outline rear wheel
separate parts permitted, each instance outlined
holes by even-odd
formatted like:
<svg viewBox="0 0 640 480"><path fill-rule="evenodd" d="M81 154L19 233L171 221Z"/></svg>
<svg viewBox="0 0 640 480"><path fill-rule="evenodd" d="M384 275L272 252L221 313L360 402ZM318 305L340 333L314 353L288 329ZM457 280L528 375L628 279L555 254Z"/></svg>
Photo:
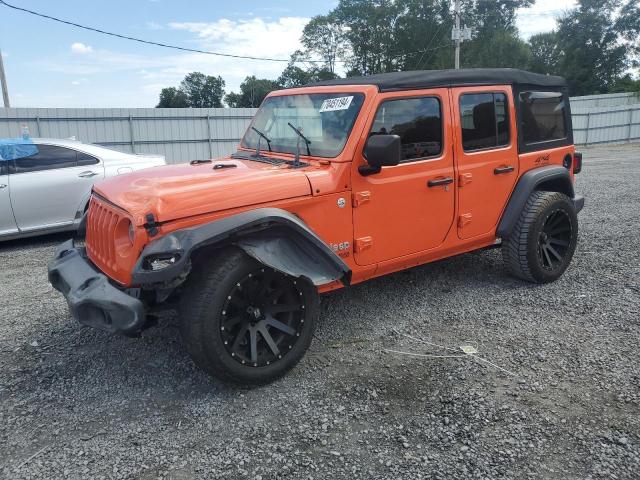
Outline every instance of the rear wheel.
<svg viewBox="0 0 640 480"><path fill-rule="evenodd" d="M182 336L187 349L198 366L222 380L246 384L259 384L271 381L287 372L301 359L311 342L318 310L318 296L316 288L306 281L288 276L264 266L237 249L228 249L202 264L192 272L185 285L180 304L180 319Z"/></svg>
<svg viewBox="0 0 640 480"><path fill-rule="evenodd" d="M573 203L570 198L559 192L534 192L529 198L513 231L503 244L502 248L503 256L508 269L515 276L535 283L547 283L555 280L563 274L572 259L577 244L578 228L577 216Z"/></svg>

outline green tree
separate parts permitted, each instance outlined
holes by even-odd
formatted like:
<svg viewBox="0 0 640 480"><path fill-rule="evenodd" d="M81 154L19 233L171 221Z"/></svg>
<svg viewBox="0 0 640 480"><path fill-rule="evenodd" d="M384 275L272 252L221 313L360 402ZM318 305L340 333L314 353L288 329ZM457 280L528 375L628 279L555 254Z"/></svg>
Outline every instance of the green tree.
<svg viewBox="0 0 640 480"><path fill-rule="evenodd" d="M344 27L349 29L344 33L349 45L350 54L347 64L353 73L370 74L397 70L397 53L399 49L394 34L401 9L398 1L390 0L341 0L331 16Z"/></svg>
<svg viewBox="0 0 640 480"><path fill-rule="evenodd" d="M529 39L529 43L531 52L531 70L538 73L549 74L556 74L560 71L560 67L562 60L562 52L559 46L557 32L552 31L534 35Z"/></svg>
<svg viewBox="0 0 640 480"><path fill-rule="evenodd" d="M323 61L322 68L332 73L335 73L336 63L339 58L344 58L347 51L346 27L340 22L335 13L313 17L304 28L301 41L307 52L311 57L315 55Z"/></svg>
<svg viewBox="0 0 640 480"><path fill-rule="evenodd" d="M290 62L278 78L277 83L284 88L289 88L302 86L312 82L312 73L308 70L306 70Z"/></svg>
<svg viewBox="0 0 640 480"><path fill-rule="evenodd" d="M575 95L585 95L597 93L606 93L616 82L629 65L628 55L628 46L620 42L620 33L612 16L621 3L617 0L580 0L577 8L569 12L558 20L557 39L561 55L558 72L567 78L571 93Z"/></svg>
<svg viewBox="0 0 640 480"><path fill-rule="evenodd" d="M180 84L180 90L184 92L188 98L190 107L197 108L215 108L222 107L222 101L224 94L225 81L219 76L216 77L207 75L200 72L193 72L188 74Z"/></svg>
<svg viewBox="0 0 640 480"><path fill-rule="evenodd" d="M632 78L628 73L622 77L616 80L616 82L610 90L611 93L626 92L638 92L640 95L640 79L636 79Z"/></svg>
<svg viewBox="0 0 640 480"><path fill-rule="evenodd" d="M489 32L485 32L480 36L469 42L463 42L461 49L461 68L515 68L528 69L531 62L531 51L529 45L517 36L516 31L508 28L499 28Z"/></svg>
<svg viewBox="0 0 640 480"><path fill-rule="evenodd" d="M279 89L280 85L276 81L265 79L259 79L254 76L247 76L241 84L239 93L230 93L225 96L225 101L229 107L259 107L264 99L271 91Z"/></svg>
<svg viewBox="0 0 640 480"><path fill-rule="evenodd" d="M160 95L159 102L156 108L187 108L189 104L187 95L182 91L174 87L168 87L162 89Z"/></svg>
<svg viewBox="0 0 640 480"><path fill-rule="evenodd" d="M466 68L493 67L497 68L506 67L528 69L531 62L531 54L529 45L520 38L515 23L517 9L530 7L535 0L462 0L462 10L464 14L462 22L473 29L473 40L462 43L461 50L461 67Z"/></svg>

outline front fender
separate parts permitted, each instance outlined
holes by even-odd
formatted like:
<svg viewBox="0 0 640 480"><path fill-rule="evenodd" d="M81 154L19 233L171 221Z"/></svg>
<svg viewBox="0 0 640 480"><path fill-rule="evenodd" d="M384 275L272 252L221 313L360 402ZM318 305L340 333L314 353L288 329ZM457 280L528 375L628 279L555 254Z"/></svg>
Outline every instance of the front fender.
<svg viewBox="0 0 640 480"><path fill-rule="evenodd" d="M347 286L350 282L351 270L300 218L284 210L275 208L262 208L238 214L198 226L174 231L148 244L141 253L132 273L132 283L136 285L165 284L180 278L184 278L190 267L192 254L201 248L235 245L260 262L286 274L296 277L304 277L317 286L339 280ZM164 268L152 270L153 260L165 259Z"/></svg>

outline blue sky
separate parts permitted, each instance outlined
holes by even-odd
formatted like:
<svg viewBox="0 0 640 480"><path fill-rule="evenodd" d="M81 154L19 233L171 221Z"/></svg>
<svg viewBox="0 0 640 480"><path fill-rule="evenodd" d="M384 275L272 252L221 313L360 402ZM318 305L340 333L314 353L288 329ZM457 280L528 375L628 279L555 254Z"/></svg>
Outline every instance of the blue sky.
<svg viewBox="0 0 640 480"><path fill-rule="evenodd" d="M60 24L9 9L0 5L0 48L3 54L12 106L21 107L154 107L161 87L177 85L184 75L194 70L222 76L227 84L227 91L236 90L244 77L248 75L275 79L287 64L232 59L175 51L114 38ZM300 34L307 21L315 15L328 12L338 2L323 0L206 1L202 0L6 0L12 4L93 27L159 42L235 54L287 58L299 45ZM537 5L520 16L518 24L524 36L554 28L553 15L573 4L574 0L538 0Z"/></svg>

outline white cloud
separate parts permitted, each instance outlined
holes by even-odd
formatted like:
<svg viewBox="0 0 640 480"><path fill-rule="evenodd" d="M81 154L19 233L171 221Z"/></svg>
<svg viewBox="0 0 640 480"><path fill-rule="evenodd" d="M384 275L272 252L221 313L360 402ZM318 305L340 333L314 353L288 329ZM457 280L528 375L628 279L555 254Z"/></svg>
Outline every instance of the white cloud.
<svg viewBox="0 0 640 480"><path fill-rule="evenodd" d="M535 4L531 7L526 9L518 9L516 22L521 36L527 39L533 35L539 33L551 31L556 27L556 19L572 8L577 4L576 0L537 0Z"/></svg>
<svg viewBox="0 0 640 480"><path fill-rule="evenodd" d="M287 59L296 49L301 48L300 39L304 26L308 23L309 18L299 17L283 17L273 21L266 21L262 18L254 18L247 20L237 20L221 19L214 22L205 23L201 22L181 23L173 22L168 25L173 29L186 31L196 34L201 48L239 55Z"/></svg>
<svg viewBox="0 0 640 480"><path fill-rule="evenodd" d="M162 30L163 28L164 27L160 24L154 21L147 21L146 23L146 27L151 30Z"/></svg>
<svg viewBox="0 0 640 480"><path fill-rule="evenodd" d="M199 71L208 75L221 76L226 82L225 92L238 91L240 84L246 76L254 75L260 78L276 79L286 66L286 62L256 61L188 52L181 52L150 46L141 54L122 51L95 49L80 43L80 47L72 47L71 54L43 58L35 62L30 62L30 66L41 71L53 72L71 76L68 82L77 87L90 80L92 88L102 93L88 97L82 88L73 89L74 94L69 97L58 95L38 95L39 101L26 97L20 104L44 106L138 107L155 106L162 87L177 86L187 73ZM176 23L159 26L186 33L192 40L174 40L170 43L194 46L200 49L243 55L288 59L295 50L301 47L299 39L308 19L300 17L285 17L274 19L248 17L246 12L243 20L233 20L223 19L208 23ZM106 80L115 76L128 79L128 86L125 90L112 88Z"/></svg>
<svg viewBox="0 0 640 480"><path fill-rule="evenodd" d="M80 42L76 42L72 44L70 48L71 52L78 54L86 54L91 53L93 52L93 48Z"/></svg>

